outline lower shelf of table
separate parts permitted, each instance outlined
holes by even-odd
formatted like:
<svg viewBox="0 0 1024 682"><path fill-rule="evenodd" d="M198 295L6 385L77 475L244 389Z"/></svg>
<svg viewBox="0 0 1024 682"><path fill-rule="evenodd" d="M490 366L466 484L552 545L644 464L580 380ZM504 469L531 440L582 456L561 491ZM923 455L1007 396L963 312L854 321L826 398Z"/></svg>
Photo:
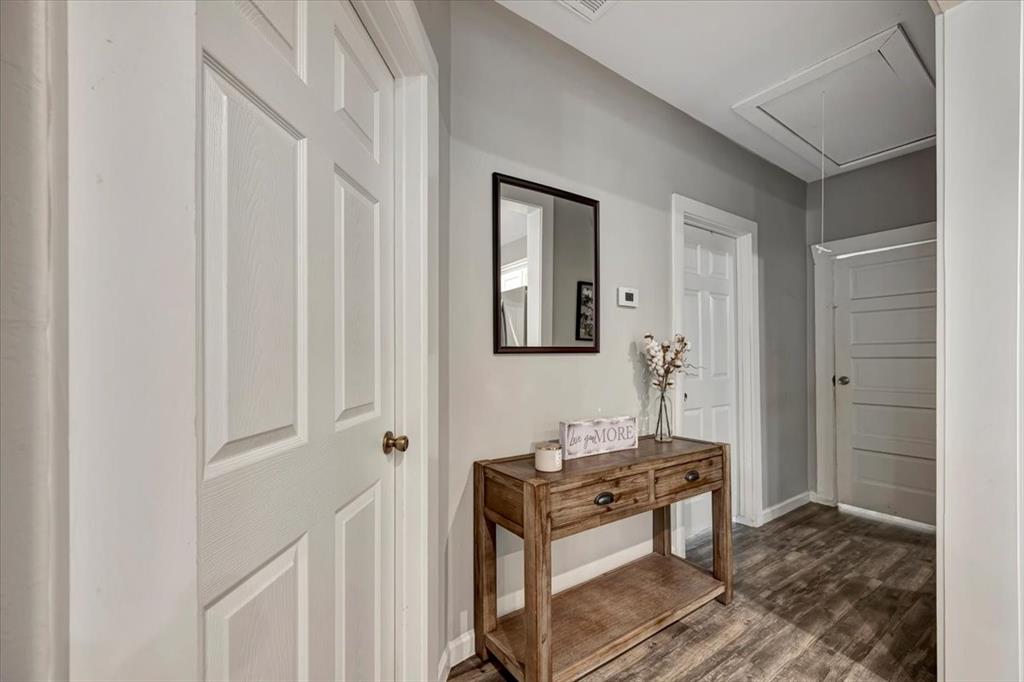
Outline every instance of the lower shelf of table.
<svg viewBox="0 0 1024 682"><path fill-rule="evenodd" d="M723 584L701 569L677 557L651 554L553 596L551 606L551 649L553 676L555 680L572 680L595 668L705 604L724 592ZM525 634L523 612L518 610L499 619L495 630L486 635L485 640L488 649L519 681L525 678Z"/></svg>

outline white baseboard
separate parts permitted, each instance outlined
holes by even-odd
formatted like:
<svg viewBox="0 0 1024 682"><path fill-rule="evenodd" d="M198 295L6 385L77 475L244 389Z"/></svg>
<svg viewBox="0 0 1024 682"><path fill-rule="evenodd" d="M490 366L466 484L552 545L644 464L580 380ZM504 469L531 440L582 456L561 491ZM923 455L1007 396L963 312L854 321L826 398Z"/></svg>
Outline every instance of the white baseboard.
<svg viewBox="0 0 1024 682"><path fill-rule="evenodd" d="M451 669L449 654L449 647L446 646L438 662L436 678L437 682L445 682L447 679Z"/></svg>
<svg viewBox="0 0 1024 682"><path fill-rule="evenodd" d="M810 502L811 498L809 492L804 492L763 510L759 516L758 525L762 525L772 520L780 517Z"/></svg>
<svg viewBox="0 0 1024 682"><path fill-rule="evenodd" d="M855 515L874 520L901 526L915 530L932 533L935 533L936 527L933 525L875 511L857 507L842 503L838 503L838 507L839 511Z"/></svg>
<svg viewBox="0 0 1024 682"><path fill-rule="evenodd" d="M474 630L470 629L449 642L446 652L446 656L447 666L449 670L474 655L475 651Z"/></svg>
<svg viewBox="0 0 1024 682"><path fill-rule="evenodd" d="M635 545L574 568L552 577L552 592L555 593L584 582L601 574L649 554L653 551L652 540L647 540ZM523 589L498 596L497 612L499 616L524 608L525 603L525 593Z"/></svg>
<svg viewBox="0 0 1024 682"><path fill-rule="evenodd" d="M591 579L620 566L651 553L653 549L651 540L647 540L635 545L566 571L552 578L552 591L556 593ZM451 668L472 656L475 652L474 631L470 629L449 642L447 649L447 665ZM525 591L521 589L504 595L498 595L498 614L502 615L523 608L525 601Z"/></svg>
<svg viewBox="0 0 1024 682"><path fill-rule="evenodd" d="M653 549L651 540L647 540L591 562L552 577L552 591L556 593L590 579L650 553ZM474 630L469 629L450 641L438 666L439 679L443 679L441 672L446 676L449 670L474 655L475 651ZM803 493L765 510L760 516L758 525L783 515L809 502L809 493ZM504 595L498 595L498 614L504 614L523 608L525 601L525 592L521 589ZM681 534L689 530L673 524L673 547L679 547ZM682 546L700 539L704 535L710 532L710 527L693 532Z"/></svg>
<svg viewBox="0 0 1024 682"><path fill-rule="evenodd" d="M827 506L835 507L837 505L837 501L833 498L820 495L816 492L812 491L810 494L810 500L811 502Z"/></svg>
<svg viewBox="0 0 1024 682"><path fill-rule="evenodd" d="M750 527L757 527L759 524L757 518L750 518L746 516L740 515L734 515L733 520L734 525L737 524Z"/></svg>

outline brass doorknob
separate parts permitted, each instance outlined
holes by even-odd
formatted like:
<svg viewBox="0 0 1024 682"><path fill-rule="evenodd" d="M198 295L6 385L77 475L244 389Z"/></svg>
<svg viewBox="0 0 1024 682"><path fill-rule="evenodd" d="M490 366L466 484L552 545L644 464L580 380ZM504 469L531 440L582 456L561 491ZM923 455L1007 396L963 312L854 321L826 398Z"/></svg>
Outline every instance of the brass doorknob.
<svg viewBox="0 0 1024 682"><path fill-rule="evenodd" d="M408 437L404 435L400 436L395 436L392 431L387 431L384 435L382 445L383 453L389 454L396 449L401 452L404 452L408 449L409 441Z"/></svg>

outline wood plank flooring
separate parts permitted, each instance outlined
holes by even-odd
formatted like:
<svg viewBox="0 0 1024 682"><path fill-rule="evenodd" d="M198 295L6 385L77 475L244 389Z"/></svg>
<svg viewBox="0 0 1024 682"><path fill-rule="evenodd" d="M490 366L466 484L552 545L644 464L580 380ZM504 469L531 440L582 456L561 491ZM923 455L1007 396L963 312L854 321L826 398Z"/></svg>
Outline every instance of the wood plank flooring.
<svg viewBox="0 0 1024 682"><path fill-rule="evenodd" d="M935 595L935 535L838 512L832 508L810 503L757 529L734 526L735 598L730 607L712 602L581 679L591 682L628 680L936 680ZM448 679L460 682L488 682L513 679L492 663L482 663L475 656L455 667ZM687 549L688 559L710 568L710 541L705 539Z"/></svg>

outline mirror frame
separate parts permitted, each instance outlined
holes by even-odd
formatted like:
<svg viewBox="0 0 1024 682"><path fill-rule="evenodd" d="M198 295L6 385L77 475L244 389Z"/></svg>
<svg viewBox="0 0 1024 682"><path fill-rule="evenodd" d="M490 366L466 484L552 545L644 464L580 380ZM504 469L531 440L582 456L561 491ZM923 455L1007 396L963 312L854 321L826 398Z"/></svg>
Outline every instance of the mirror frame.
<svg viewBox="0 0 1024 682"><path fill-rule="evenodd" d="M599 245L600 223L600 202L594 199L542 184L496 172L492 176L492 219L493 295L492 299L493 315L493 354L596 353L600 353L600 250ZM592 346L526 346L512 347L500 346L500 305L501 301L500 280L501 261L500 220L501 184L510 185L539 192L586 205L592 207L594 212L594 275L593 279L594 291L594 338Z"/></svg>

